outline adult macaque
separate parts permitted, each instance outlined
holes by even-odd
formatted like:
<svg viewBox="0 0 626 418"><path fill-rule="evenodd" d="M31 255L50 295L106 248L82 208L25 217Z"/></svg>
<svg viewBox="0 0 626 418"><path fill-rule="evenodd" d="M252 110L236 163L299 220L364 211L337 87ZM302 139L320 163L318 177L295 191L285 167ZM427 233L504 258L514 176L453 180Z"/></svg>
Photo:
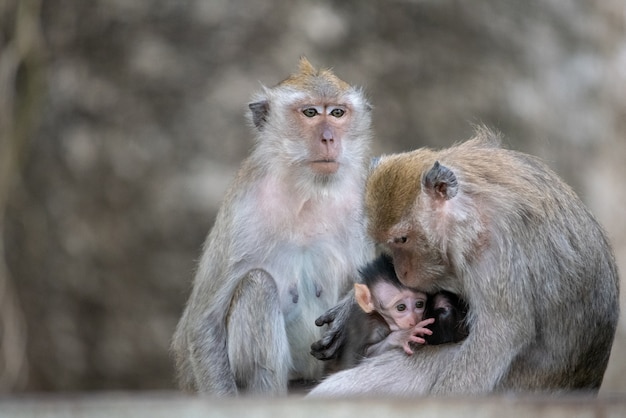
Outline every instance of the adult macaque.
<svg viewBox="0 0 626 418"><path fill-rule="evenodd" d="M398 278L405 285L429 292L443 289L457 294L468 303L469 336L461 343L422 347L411 356L393 350L366 360L355 368L332 375L311 392L311 396L461 394L524 391L533 392L598 391L607 365L619 314L618 297L618 275L613 254L605 233L572 190L538 159L522 153L501 149L497 135L481 128L474 139L442 151L426 149L383 157L368 179L366 190L366 209L369 235L392 256ZM333 327L318 345L318 356L329 356L341 343L341 323L332 323ZM342 312L350 309L350 303L346 302L319 319L319 323L343 320Z"/></svg>
<svg viewBox="0 0 626 418"><path fill-rule="evenodd" d="M313 320L338 302L353 284L360 266L370 258L372 249L366 235L362 204L370 138L370 107L362 91L337 78L330 70L317 70L305 59L301 59L299 71L272 88L265 88L249 106L251 123L256 127L256 144L250 156L245 160L218 213L215 224L206 241L195 279L192 293L174 336L173 346L180 383L184 389L221 396L241 394L285 395L291 379L317 379L322 376L324 364L309 355L309 344L320 338L321 332Z"/></svg>

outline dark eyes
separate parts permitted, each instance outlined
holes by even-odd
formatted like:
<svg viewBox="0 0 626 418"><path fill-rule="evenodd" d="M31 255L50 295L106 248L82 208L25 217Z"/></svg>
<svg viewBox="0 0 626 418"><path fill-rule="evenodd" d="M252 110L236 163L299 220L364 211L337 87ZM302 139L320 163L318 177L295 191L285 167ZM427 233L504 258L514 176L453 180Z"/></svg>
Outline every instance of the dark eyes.
<svg viewBox="0 0 626 418"><path fill-rule="evenodd" d="M317 115L318 113L316 109L314 108L307 108L302 111L302 113L307 117L313 117Z"/></svg>
<svg viewBox="0 0 626 418"><path fill-rule="evenodd" d="M338 118L342 117L345 113L346 112L342 109L336 108L330 112L330 116L331 115L337 118Z"/></svg>
<svg viewBox="0 0 626 418"><path fill-rule="evenodd" d="M415 308L419 309L423 309L425 307L425 303L423 300L419 300L415 302ZM402 312L406 310L407 308L406 304L401 303L401 304L396 305L396 310L400 312Z"/></svg>
<svg viewBox="0 0 626 418"><path fill-rule="evenodd" d="M407 236L399 236L401 237L397 237L393 240L395 244L402 244L406 243L408 239Z"/></svg>
<svg viewBox="0 0 626 418"><path fill-rule="evenodd" d="M312 107L308 108L306 108L302 110L302 112L305 116L310 118L315 116L319 114L319 113L316 108ZM334 117L338 118L342 117L345 113L345 110L339 108L335 108L331 110L329 114Z"/></svg>

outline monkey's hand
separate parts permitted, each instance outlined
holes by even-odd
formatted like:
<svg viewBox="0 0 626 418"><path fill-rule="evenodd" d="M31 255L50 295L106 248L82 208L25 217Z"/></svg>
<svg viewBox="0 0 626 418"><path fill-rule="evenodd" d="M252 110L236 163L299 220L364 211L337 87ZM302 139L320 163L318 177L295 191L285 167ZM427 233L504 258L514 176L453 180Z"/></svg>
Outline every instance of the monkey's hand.
<svg viewBox="0 0 626 418"><path fill-rule="evenodd" d="M432 335L432 330L425 327L435 322L435 318L429 318L420 322L416 325L412 329L398 332L405 332L406 337L404 339L402 346L407 355L412 355L413 351L410 346L410 343L422 344L426 343L425 339L421 337L428 335Z"/></svg>
<svg viewBox="0 0 626 418"><path fill-rule="evenodd" d="M338 357L342 352L347 336L346 325L351 312L357 306L354 300L354 292L351 292L339 302L339 304L329 310L315 320L315 324L320 327L324 325L329 325L329 327L324 333L321 339L315 342L311 346L311 355L320 360L330 360Z"/></svg>

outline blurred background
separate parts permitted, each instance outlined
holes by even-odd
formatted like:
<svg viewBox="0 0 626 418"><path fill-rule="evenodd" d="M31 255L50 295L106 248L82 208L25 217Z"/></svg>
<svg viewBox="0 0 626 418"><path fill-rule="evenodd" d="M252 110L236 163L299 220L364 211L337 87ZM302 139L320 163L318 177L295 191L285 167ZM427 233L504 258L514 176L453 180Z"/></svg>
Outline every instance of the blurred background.
<svg viewBox="0 0 626 418"><path fill-rule="evenodd" d="M253 142L244 116L250 96L262 84L273 85L295 70L299 56L306 55L314 65L332 67L342 79L365 88L374 106L374 154L404 151L424 146L443 147L472 136L472 124L484 123L503 132L507 147L538 155L571 184L609 232L622 273L626 277L626 8L623 1L495 0L332 1L156 0L0 0L0 392L174 388L172 363L168 351L170 339L190 290L195 263L229 181ZM602 391L626 393L626 324L621 321Z"/></svg>

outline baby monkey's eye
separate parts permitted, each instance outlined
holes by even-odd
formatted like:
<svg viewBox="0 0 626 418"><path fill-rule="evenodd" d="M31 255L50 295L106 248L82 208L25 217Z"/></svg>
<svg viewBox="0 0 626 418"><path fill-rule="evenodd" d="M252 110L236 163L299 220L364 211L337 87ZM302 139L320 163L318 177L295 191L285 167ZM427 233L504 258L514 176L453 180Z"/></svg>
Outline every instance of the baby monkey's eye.
<svg viewBox="0 0 626 418"><path fill-rule="evenodd" d="M307 117L313 117L317 115L318 113L316 109L311 107L312 108L307 108L302 110L302 113Z"/></svg>
<svg viewBox="0 0 626 418"><path fill-rule="evenodd" d="M424 308L425 304L425 302L421 300L417 300L419 301L416 301L415 306L417 309L421 309Z"/></svg>
<svg viewBox="0 0 626 418"><path fill-rule="evenodd" d="M404 304L399 304L396 306L396 310L400 312L405 311L406 309L406 305Z"/></svg>

